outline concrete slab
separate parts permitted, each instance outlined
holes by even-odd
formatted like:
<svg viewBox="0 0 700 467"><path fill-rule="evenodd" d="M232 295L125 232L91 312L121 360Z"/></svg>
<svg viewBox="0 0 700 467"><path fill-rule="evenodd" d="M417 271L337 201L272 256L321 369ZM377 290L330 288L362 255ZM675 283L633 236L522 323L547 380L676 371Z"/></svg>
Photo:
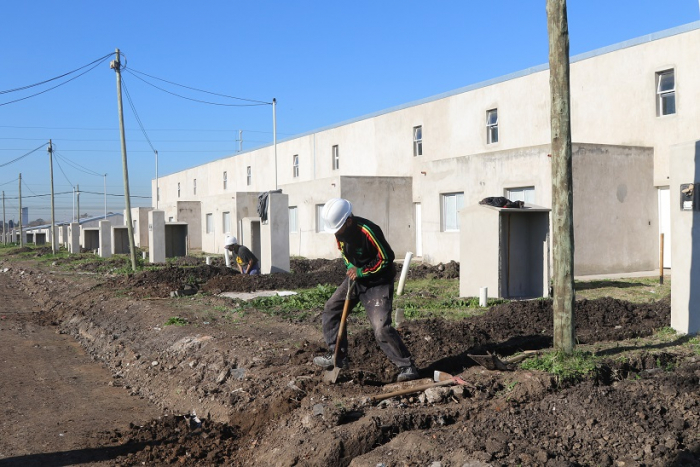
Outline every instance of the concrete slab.
<svg viewBox="0 0 700 467"><path fill-rule="evenodd" d="M645 277L659 277L659 270L655 270L651 271L647 271L631 272L611 274L588 275L580 276L575 276L575 280L580 281L606 280L615 279ZM671 278L671 269L665 267L663 274L665 278Z"/></svg>
<svg viewBox="0 0 700 467"><path fill-rule="evenodd" d="M258 291L254 292L224 292L219 294L219 296L236 299L239 299L247 301L256 298L260 297L279 296L283 296L296 295L296 292L288 291Z"/></svg>

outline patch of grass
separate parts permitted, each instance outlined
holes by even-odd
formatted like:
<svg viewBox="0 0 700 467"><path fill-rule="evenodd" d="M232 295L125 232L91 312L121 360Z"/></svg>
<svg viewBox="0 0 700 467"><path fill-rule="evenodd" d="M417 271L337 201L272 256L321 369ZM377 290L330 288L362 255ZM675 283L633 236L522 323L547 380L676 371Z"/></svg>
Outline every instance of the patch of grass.
<svg viewBox="0 0 700 467"><path fill-rule="evenodd" d="M508 301L500 299L489 299L486 308L479 307L479 297L459 297L459 279L447 279L441 280L422 279L418 280L407 281L404 287L404 293L400 296L396 296L394 300L394 308L404 310L404 316L408 319L419 319L433 317L439 317L451 319L462 319L483 313L487 308Z"/></svg>
<svg viewBox="0 0 700 467"><path fill-rule="evenodd" d="M186 319L178 317L170 317L164 324L164 326L172 325L179 326L183 326L189 324L189 323Z"/></svg>
<svg viewBox="0 0 700 467"><path fill-rule="evenodd" d="M581 380L597 370L599 358L590 352L575 350L571 355L567 355L561 352L556 351L548 352L526 360L521 364L521 368L544 371L556 377L559 382Z"/></svg>
<svg viewBox="0 0 700 467"><path fill-rule="evenodd" d="M309 315L309 311L315 309L323 309L326 302L336 290L336 286L325 284L311 289L299 290L296 295L261 297L249 301L247 305L272 316L278 316L288 318L306 319ZM355 312L360 312L365 310L359 303L355 308Z"/></svg>
<svg viewBox="0 0 700 467"><path fill-rule="evenodd" d="M671 286L671 277L665 277L663 285L659 283L659 277L639 277L637 278L611 279L604 280L582 281L575 281L575 291L577 300L584 299L590 300L605 297L609 297L636 303L645 303L662 299L670 296Z"/></svg>

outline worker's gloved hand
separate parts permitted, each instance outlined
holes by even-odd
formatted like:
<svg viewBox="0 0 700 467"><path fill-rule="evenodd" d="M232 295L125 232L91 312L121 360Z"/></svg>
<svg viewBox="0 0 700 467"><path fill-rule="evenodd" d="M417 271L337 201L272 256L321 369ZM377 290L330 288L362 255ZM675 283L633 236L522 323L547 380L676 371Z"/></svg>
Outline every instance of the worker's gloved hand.
<svg viewBox="0 0 700 467"><path fill-rule="evenodd" d="M355 266L348 268L346 275L352 280L356 280L358 276L357 271L357 267L353 267Z"/></svg>

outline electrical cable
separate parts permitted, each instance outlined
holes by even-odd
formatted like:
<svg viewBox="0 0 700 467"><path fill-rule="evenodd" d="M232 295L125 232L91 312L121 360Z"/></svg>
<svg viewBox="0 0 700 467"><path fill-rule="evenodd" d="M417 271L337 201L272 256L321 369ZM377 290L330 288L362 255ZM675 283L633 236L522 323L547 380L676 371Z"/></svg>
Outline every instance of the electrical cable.
<svg viewBox="0 0 700 467"><path fill-rule="evenodd" d="M1 164L0 163L0 167L4 167L20 160L37 151L47 145L49 143L45 143L33 150L15 159L5 163Z"/></svg>
<svg viewBox="0 0 700 467"><path fill-rule="evenodd" d="M25 86L18 88L0 91L0 95L13 92L29 89L29 88L39 86L55 80L60 79L71 74L76 72L93 64L97 62L101 62L108 57L109 57L113 54L110 53L89 63L88 64L74 70L44 81L30 85Z"/></svg>
<svg viewBox="0 0 700 467"><path fill-rule="evenodd" d="M0 186L2 186L12 183L16 182L18 179L19 178L14 178L16 179L3 183L1 183Z"/></svg>
<svg viewBox="0 0 700 467"><path fill-rule="evenodd" d="M40 95L64 85L80 77L94 69L106 60L106 58L96 64L91 68L78 75L71 78L57 85L40 92L21 98L6 102L0 104L2 106L21 101Z"/></svg>
<svg viewBox="0 0 700 467"><path fill-rule="evenodd" d="M136 73L147 76L150 78L165 82L170 84L188 89L222 97L226 97L232 99L240 100L244 101L257 103L261 105L270 105L273 103L257 100L237 97L208 91L196 88L183 85L160 78L156 77L140 71L133 69L128 69L123 68L133 74Z"/></svg>
<svg viewBox="0 0 700 467"><path fill-rule="evenodd" d="M85 167L84 167L62 155L54 151L54 155L55 155L63 161L77 170L90 175L102 177L104 176L104 174L100 174Z"/></svg>
<svg viewBox="0 0 700 467"><path fill-rule="evenodd" d="M25 187L28 190L33 194L37 196L36 193L31 190L25 180L23 178L22 183Z"/></svg>
<svg viewBox="0 0 700 467"><path fill-rule="evenodd" d="M151 142L148 136L140 118L137 112L127 88L125 81L122 76L122 85L124 89L128 101L133 112L137 122L146 140L153 151L156 152L156 151Z"/></svg>
<svg viewBox="0 0 700 467"><path fill-rule="evenodd" d="M234 107L249 107L256 106L271 105L271 103L260 101L253 101L256 102L260 102L262 103L246 104L228 104L211 102L197 99L191 98L177 94L159 87L145 80L139 76L131 72L131 75L149 85L161 91L183 99L206 104L213 105L225 106Z"/></svg>
<svg viewBox="0 0 700 467"><path fill-rule="evenodd" d="M64 176L67 181L72 188L75 188L71 181L68 178L60 163L58 156L56 159L56 162L61 172ZM54 150L54 155L56 155L55 151Z"/></svg>

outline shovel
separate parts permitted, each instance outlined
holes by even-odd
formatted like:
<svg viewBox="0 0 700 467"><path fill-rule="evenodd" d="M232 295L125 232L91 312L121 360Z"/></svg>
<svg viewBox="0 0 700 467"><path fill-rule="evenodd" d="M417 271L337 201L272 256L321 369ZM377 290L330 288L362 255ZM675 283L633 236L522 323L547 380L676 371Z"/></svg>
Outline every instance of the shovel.
<svg viewBox="0 0 700 467"><path fill-rule="evenodd" d="M337 364L340 354L340 347L346 333L346 325L347 317L349 313L351 292L354 287L354 281L349 280L347 293L342 314L332 361L333 365L331 369L325 371L323 378L324 382L333 384L336 382L341 369Z"/></svg>
<svg viewBox="0 0 700 467"><path fill-rule="evenodd" d="M467 382L460 378L441 371L435 371L434 374L433 383L416 386L409 388L370 397L369 401L373 403L378 402L393 397L421 392L434 387L444 386L456 384L467 385L469 384Z"/></svg>
<svg viewBox="0 0 700 467"><path fill-rule="evenodd" d="M510 364L518 363L532 356L536 355L539 352L535 350L527 350L521 354L506 360L499 359L496 355L489 352L487 355L467 355L481 366L492 371L504 371L511 370Z"/></svg>

